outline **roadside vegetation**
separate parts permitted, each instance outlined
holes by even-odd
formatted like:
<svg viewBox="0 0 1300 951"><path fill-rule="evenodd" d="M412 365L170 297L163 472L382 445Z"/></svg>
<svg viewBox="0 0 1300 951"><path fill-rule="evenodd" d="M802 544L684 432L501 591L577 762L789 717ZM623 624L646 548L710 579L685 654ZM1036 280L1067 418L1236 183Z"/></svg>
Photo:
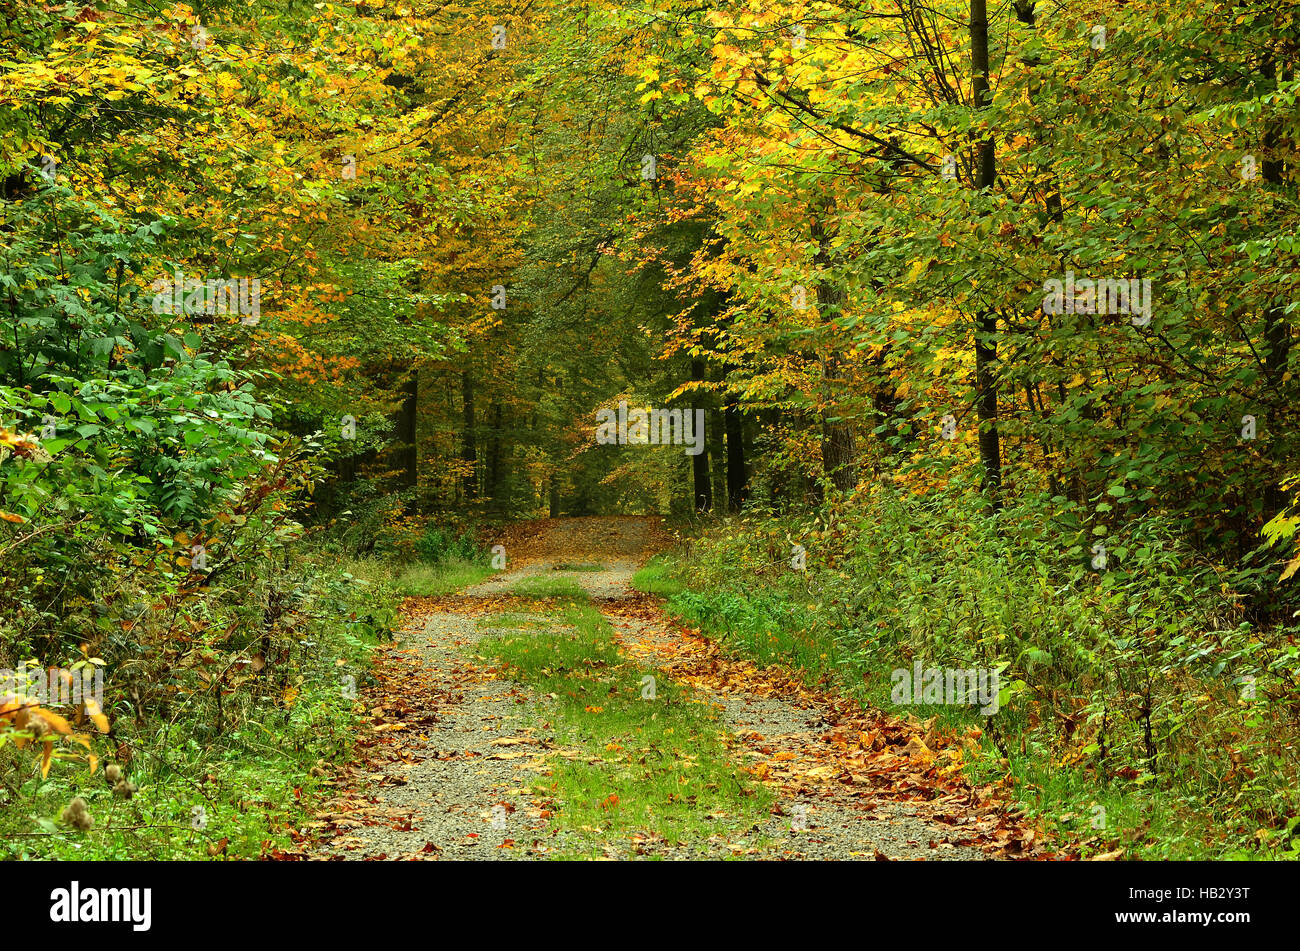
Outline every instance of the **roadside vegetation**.
<svg viewBox="0 0 1300 951"><path fill-rule="evenodd" d="M403 597L449 594L492 573L488 560L469 534L447 533L432 523L417 533L389 531L368 554L358 554L341 532L325 529L311 533L285 519L253 569L239 565L218 572L225 549L246 554L254 542L235 525L214 552L208 572L191 565L194 555L115 562L123 550L87 540L106 560L107 570L78 578L83 595L65 600L64 625L27 649L7 647L6 667L36 666L36 649L60 651L72 673L100 671L104 699L102 711L86 683L88 705L38 705L35 680L28 679L26 704L5 708L16 715L0 724L0 858L169 859L274 857L301 845L300 829L324 793L321 784L350 753L374 647L393 638ZM4 583L68 584L68 576L56 563L14 574L12 561ZM169 595L146 601L150 584L164 584Z"/></svg>
<svg viewBox="0 0 1300 951"><path fill-rule="evenodd" d="M640 580L668 570L681 586L668 603L682 619L762 665L785 665L862 702L925 720L933 716L956 731L980 728L982 756L966 769L977 783L1011 776L1014 795L1045 828L1084 842L1090 855L1122 848L1126 856L1150 859L1297 857L1297 713L1293 700L1296 626L1252 623L1233 587L1242 582L1181 546L1157 517L1117 526L1106 572L1091 567L1089 525L1064 498L1026 501L993 516L958 489L915 498L883 484L861 506L830 506L819 515L765 513L714 522L669 569L658 564ZM924 667L998 670L1000 709L987 717L973 704L898 702L892 676L919 663ZM797 545L806 552L803 571L792 566Z"/></svg>

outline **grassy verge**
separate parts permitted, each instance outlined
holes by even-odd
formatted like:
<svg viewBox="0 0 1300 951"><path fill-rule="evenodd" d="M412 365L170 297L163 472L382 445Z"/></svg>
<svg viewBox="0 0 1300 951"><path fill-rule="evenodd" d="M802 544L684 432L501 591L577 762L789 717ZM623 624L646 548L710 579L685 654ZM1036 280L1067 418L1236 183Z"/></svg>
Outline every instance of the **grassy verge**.
<svg viewBox="0 0 1300 951"><path fill-rule="evenodd" d="M730 756L728 738L714 710L680 686L633 662L619 650L609 623L592 607L579 601L558 616L559 625L539 631L503 633L481 642L480 650L506 667L512 677L551 698L556 741L585 754L580 760L558 759L543 788L560 803L554 822L578 844L568 858L604 857L608 845L624 854L637 837L707 851L707 840L718 835L731 843L761 844L748 831L766 820L773 800L770 792L740 773ZM503 622L499 616L486 621L496 628Z"/></svg>
<svg viewBox="0 0 1300 951"><path fill-rule="evenodd" d="M208 676L231 694L218 704L216 691L175 690L172 700L153 716L115 715L106 756L95 771L58 764L43 777L36 761L0 750L6 806L0 812L0 859L153 860L263 857L298 847L297 829L309 818L328 764L348 757L356 720L355 690L368 676L370 650L387 632L397 591L381 580L371 583L321 562L295 613L299 632L275 661L250 657L240 671ZM64 809L80 799L86 818L76 823L63 821ZM108 779L121 775L117 791Z"/></svg>
<svg viewBox="0 0 1300 951"><path fill-rule="evenodd" d="M396 607L404 596L438 596L459 590L493 573L488 564L451 553L433 563L346 557L328 547L301 557L293 608L283 614L259 653L249 648L218 667L203 638L221 644L230 622L216 618L195 637L196 648L188 656L192 669L172 673L171 699L135 715L107 682L112 729L95 772L56 762L45 777L30 750L0 749L0 859L167 859L256 858L296 849L299 829L325 791L319 787L330 765L348 758L357 717L355 698L368 676L371 649L392 631ZM62 820L64 810L80 798L89 827ZM124 781L115 793L105 768Z"/></svg>
<svg viewBox="0 0 1300 951"><path fill-rule="evenodd" d="M684 584L674 576L672 569L675 563L671 556L660 554L653 557L632 576L631 585L634 589L643 593L669 597L679 594L684 590Z"/></svg>
<svg viewBox="0 0 1300 951"><path fill-rule="evenodd" d="M348 570L358 576L374 582L390 585L400 596L435 597L454 593L483 580L494 573L489 564L456 558L433 564L422 563L396 564L377 559L352 560L347 563Z"/></svg>
<svg viewBox="0 0 1300 951"><path fill-rule="evenodd" d="M996 525L952 499L924 502L885 499L872 509L815 519L808 516L734 521L708 534L666 571L684 587L671 596L669 609L759 664L788 666L865 703L962 731L981 730L981 754L966 767L972 782L1007 781L1028 814L1079 843L1084 855L1120 850L1126 859L1294 858L1298 809L1296 759L1288 690L1295 654L1281 631L1254 631L1245 625L1213 574L1194 570L1151 524L1129 525L1125 544L1114 543L1108 573L1088 572L1078 555L1077 537L1035 512L1006 511ZM920 661L925 667L1000 670L999 710L991 717L968 704L908 702L896 694L894 674ZM802 571L791 557L796 541L807 555Z"/></svg>

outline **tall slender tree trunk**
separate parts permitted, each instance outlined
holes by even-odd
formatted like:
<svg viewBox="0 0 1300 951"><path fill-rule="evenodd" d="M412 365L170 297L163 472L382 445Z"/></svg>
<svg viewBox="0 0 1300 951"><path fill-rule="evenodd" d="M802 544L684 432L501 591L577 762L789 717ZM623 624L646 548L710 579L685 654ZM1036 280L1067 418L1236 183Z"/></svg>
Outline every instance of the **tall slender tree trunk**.
<svg viewBox="0 0 1300 951"><path fill-rule="evenodd" d="M857 445L852 423L844 417L840 402L845 380L843 355L832 347L821 359L823 397L821 442L823 471L837 489L844 492L852 490L857 484ZM832 280L821 280L816 289L820 317L824 326L830 329L843 310L847 297L844 286ZM817 247L813 260L820 268L829 269L832 259L825 227L819 218L815 217L810 230ZM829 214L834 205L829 205L823 213Z"/></svg>
<svg viewBox="0 0 1300 951"><path fill-rule="evenodd" d="M998 393L995 369L997 360L997 315L991 308L978 312L975 324L976 406L979 423L978 447L984 470L984 488L989 493L992 506L999 509L1002 478L999 432L997 427ZM972 105L976 111L985 109L990 104L988 23L986 0L971 0L969 29L971 41L972 89ZM986 137L977 144L975 188L979 191L991 191L996 181L994 144L992 138Z"/></svg>
<svg viewBox="0 0 1300 951"><path fill-rule="evenodd" d="M471 372L467 369L462 374L463 431L462 438L461 460L465 468L462 478L462 490L466 500L474 500L477 495L477 452L475 424L474 393L474 386Z"/></svg>
<svg viewBox="0 0 1300 951"><path fill-rule="evenodd" d="M418 452L417 431L419 388L419 367L412 366L402 386L402 402L397 415L397 436L399 443L397 451L398 467L401 473L401 486L405 489L415 490L418 485ZM419 509L419 500L413 498L407 509L414 511Z"/></svg>
<svg viewBox="0 0 1300 951"><path fill-rule="evenodd" d="M712 482L710 476L710 455L706 432L698 435L704 448L700 453L692 456L693 496L693 504L695 512L710 512L713 507ZM691 364L691 380L703 382L705 378L705 368L702 360L694 359ZM688 408L683 412L689 412Z"/></svg>
<svg viewBox="0 0 1300 951"><path fill-rule="evenodd" d="M728 401L724 409L724 426L726 437L726 444L728 508L733 513L739 512L743 507L747 498L748 482L743 434L743 421L735 394L728 394Z"/></svg>
<svg viewBox="0 0 1300 951"><path fill-rule="evenodd" d="M490 408L492 430L488 445L487 474L488 493L495 508L505 503L502 434L502 408L500 402L492 401Z"/></svg>

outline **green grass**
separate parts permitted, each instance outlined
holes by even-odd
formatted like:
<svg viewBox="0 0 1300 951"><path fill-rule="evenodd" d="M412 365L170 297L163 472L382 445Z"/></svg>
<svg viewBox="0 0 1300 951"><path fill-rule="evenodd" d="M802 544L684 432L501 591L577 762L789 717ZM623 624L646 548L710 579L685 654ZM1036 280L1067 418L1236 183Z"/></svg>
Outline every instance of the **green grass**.
<svg viewBox="0 0 1300 951"><path fill-rule="evenodd" d="M478 582L493 574L493 569L487 564L457 559L431 564L419 562L412 564L400 564L376 558L350 559L345 562L347 570L356 576L372 582L390 585L399 596L414 596L435 597L454 593Z"/></svg>
<svg viewBox="0 0 1300 951"><path fill-rule="evenodd" d="M672 561L668 556L656 555L633 575L631 585L636 591L666 597L671 597L683 591L683 584L671 573Z"/></svg>
<svg viewBox="0 0 1300 951"><path fill-rule="evenodd" d="M541 633L508 633L480 642L480 649L506 667L512 677L554 698L547 712L560 745L582 751L582 759L553 759L553 774L533 790L555 797L559 807L553 822L578 842L565 858L605 857L607 845L626 855L631 851L630 838L638 833L685 845L702 854L710 837L719 836L741 849L766 845L751 829L767 821L774 796L765 788L740 772L732 759L727 736L715 710L678 685L621 654L609 623L593 607L577 604L556 619L563 625ZM654 677L655 699L642 699L650 676Z"/></svg>
<svg viewBox="0 0 1300 951"><path fill-rule="evenodd" d="M520 612L506 612L480 617L477 622L478 626L487 632L500 631L512 631L545 630L552 626L552 621L542 613Z"/></svg>
<svg viewBox="0 0 1300 951"><path fill-rule="evenodd" d="M846 538L820 548L810 545L806 572L787 570L783 561L791 537L815 537L814 529L797 522L749 522L726 538L706 537L676 566L653 566L687 583L669 601L668 610L757 664L795 668L809 685L831 685L844 695L903 717L937 718L940 727L961 733L980 728L978 754L967 758L966 774L976 785L1009 779L1015 799L1046 829L1078 844L1083 856L1119 850L1128 858L1155 860L1296 857L1295 786L1287 780L1279 713L1262 698L1246 703L1228 675L1201 674L1179 657L1120 650L1095 632L1126 630L1114 615L1145 598L1156 580L1172 588L1171 571L1106 598L1106 588L1049 584L1051 566L1040 566L1009 540L945 526L918 528L919 521L882 519L874 512ZM927 666L969 667L1009 661L999 712L987 719L974 706L892 702L890 673L917 658ZM1151 669L1160 757L1154 769L1143 754L1135 693L1113 684ZM1199 602L1169 596L1164 624L1150 628L1166 635L1178 623L1194 646L1208 629L1225 638L1238 631L1197 613ZM1109 653L1090 669L1076 641ZM1237 751L1244 767L1234 771L1227 752Z"/></svg>
<svg viewBox="0 0 1300 951"><path fill-rule="evenodd" d="M440 596L454 593L481 581L494 573L490 565L458 561L436 565L419 565L406 568L395 579L399 591L405 596Z"/></svg>
<svg viewBox="0 0 1300 951"><path fill-rule="evenodd" d="M1191 809L1186 800L1155 788L1136 789L1130 782L1099 783L1095 774L1054 761L1052 751L1031 740L1021 753L1018 738L1029 733L1030 724L1023 712L1005 708L997 713L998 729L1008 740L1007 757L995 746L988 721L973 707L949 704L893 704L889 672L867 655L853 650L849 639L808 622L808 607L795 591L773 586L762 592L692 592L668 605L671 613L724 642L729 650L765 666L780 665L799 671L809 686L831 683L844 695L902 717L912 716L924 721L935 716L939 727L960 733L976 726L983 731L979 756L969 761L965 772L973 784L998 783L1009 774L1014 778L1013 795L1029 816L1062 841L1081 843L1085 855L1123 848L1127 856L1153 860L1224 857L1218 849L1228 847L1225 832L1210 809Z"/></svg>
<svg viewBox="0 0 1300 951"><path fill-rule="evenodd" d="M1127 781L1100 785L1089 771L1052 762L1049 751L1030 746L1024 754L1012 748L1005 764L993 749L967 767L967 775L973 784L1001 781L1009 773L1014 779L1013 796L1027 816L1061 841L1081 843L1085 856L1122 848L1125 857L1153 861L1203 859L1258 859L1270 856L1236 850L1230 840L1230 831L1214 815L1208 805L1194 809L1186 799L1157 788L1136 789Z"/></svg>
<svg viewBox="0 0 1300 951"><path fill-rule="evenodd" d="M597 572L605 570L605 565L598 563L571 563L565 562L553 566L553 571L568 572Z"/></svg>
<svg viewBox="0 0 1300 951"><path fill-rule="evenodd" d="M309 820L321 795L322 766L347 759L356 731L355 692L367 675L374 636L359 636L338 598L340 593L358 610L366 601L391 602L392 587L365 584L348 572L321 599L306 606L318 623L283 666L269 667L265 681L249 680L240 692L227 698L220 727L206 696L177 694L165 718L140 720L120 715L114 723L114 738L133 751L128 762L117 757L112 746L97 746L102 759L93 775L84 765L56 761L47 778L41 778L38 759L28 751L0 750L6 806L0 810L0 859L111 860L207 860L224 838L227 857L256 858L272 850L298 848L290 832ZM75 796L84 800L94 825L81 831L60 821L61 812ZM138 788L130 798L115 796L105 778L105 766L117 765ZM337 561L321 571L339 577Z"/></svg>
<svg viewBox="0 0 1300 951"><path fill-rule="evenodd" d="M572 578L537 575L522 577L508 589L507 593L526 597L545 598L575 598L581 600L587 599L585 589Z"/></svg>

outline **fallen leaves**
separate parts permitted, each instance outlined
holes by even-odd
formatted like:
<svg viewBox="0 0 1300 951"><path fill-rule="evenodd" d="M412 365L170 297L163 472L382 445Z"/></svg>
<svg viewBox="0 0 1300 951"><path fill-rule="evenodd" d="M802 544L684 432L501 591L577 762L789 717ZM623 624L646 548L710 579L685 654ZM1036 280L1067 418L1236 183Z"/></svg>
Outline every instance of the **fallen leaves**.
<svg viewBox="0 0 1300 951"><path fill-rule="evenodd" d="M933 753L919 736L912 736L903 750L901 754L912 757L917 757L926 762L933 761L934 757Z"/></svg>
<svg viewBox="0 0 1300 951"><path fill-rule="evenodd" d="M971 846L1011 858L1038 857L1069 858L1047 852L1040 833L1023 817L1008 816L1001 786L971 787L961 774L968 755L979 751L980 729L972 728L960 736L940 732L934 717L922 723L912 716L901 719L826 690L811 690L797 671L777 667L761 668L748 661L731 657L698 631L681 627L668 618L654 599L635 598L601 605L604 612L612 618L627 652L655 664L676 680L705 695L739 695L756 698L775 698L808 711L822 726L804 734L766 736L752 730L736 734L739 755L760 761L741 769L789 799L805 801L811 796L862 803L905 802L918 818L953 828L951 842L937 841L934 847Z"/></svg>
<svg viewBox="0 0 1300 951"><path fill-rule="evenodd" d="M656 598L635 597L600 601L600 609L613 624L627 653L658 669L688 689L673 701L761 708L765 702L777 704L807 726L785 732L741 730L726 740L745 773L776 790L784 803L821 803L866 814L869 819L890 822L896 810L935 829L930 848L937 850L968 846L1008 858L1073 857L1053 855L1026 817L1007 814L1004 785L970 786L962 769L980 750L978 728L956 734L939 729L936 718L897 717L804 682L799 671L757 665L726 655L716 643L669 620ZM475 750L431 749L422 729L464 716L475 685L501 681L500 671L466 661L442 672L436 689L416 651L388 648L377 652L373 681L365 685L365 701L369 715L356 745L363 759L339 779L351 786L311 828L334 834L336 847L362 846L355 830L379 823L409 830L419 821L411 810L389 810L379 799L358 790L405 782L393 776L408 765L409 750L419 743L423 760L456 760L467 770L485 760L518 761L513 775L548 771L547 758L582 759L584 752L560 749L531 731L495 737ZM420 630L438 611L473 618L511 609L516 597L477 596L407 599L408 631ZM400 849L402 859L420 860L458 851L481 840L476 832L438 845L421 839ZM626 741L605 743L604 758L586 760L594 765L637 760L635 745ZM520 804L521 813L539 825L552 819L557 803L533 801L533 805ZM641 830L628 839L636 855L663 851L653 836ZM502 720L474 712L472 730L495 731ZM682 798L692 798L689 756L677 778ZM738 855L763 852L720 839L717 846ZM617 793L599 800L599 811L608 814L621 807ZM870 849L859 857L889 860L883 853ZM590 561L599 544L583 551L578 560ZM533 855L546 852L535 840L525 850ZM515 849L516 839L505 839L495 849ZM588 714L604 714L602 705L585 706ZM512 549L512 568L520 563Z"/></svg>

